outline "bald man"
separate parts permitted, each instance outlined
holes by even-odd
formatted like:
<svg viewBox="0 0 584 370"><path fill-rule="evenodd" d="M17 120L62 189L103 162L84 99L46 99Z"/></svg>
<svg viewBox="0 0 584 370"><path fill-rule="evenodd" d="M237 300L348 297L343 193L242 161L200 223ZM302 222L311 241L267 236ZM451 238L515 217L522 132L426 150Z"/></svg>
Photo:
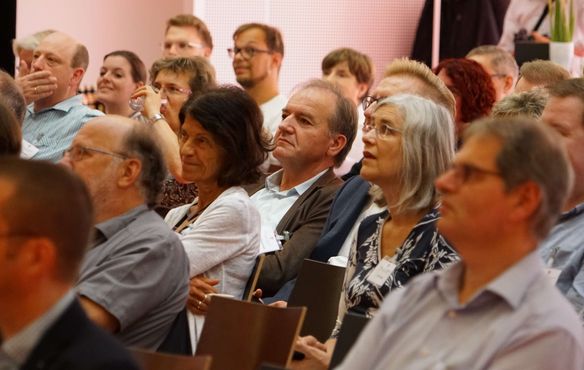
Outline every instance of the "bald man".
<svg viewBox="0 0 584 370"><path fill-rule="evenodd" d="M179 239L166 224L152 209L160 192L166 171L160 150L148 131L137 122L121 116L110 115L91 120L79 132L61 161L80 176L87 186L95 209L95 235L90 249L82 265L79 279L76 286L81 302L89 317L104 329L115 334L124 345L153 350L157 350L164 340L175 318L185 307L188 291L189 272L188 259Z"/></svg>
<svg viewBox="0 0 584 370"><path fill-rule="evenodd" d="M28 102L34 102L27 107L23 124L23 137L24 141L22 156L26 158L47 160L55 162L60 159L64 150L68 148L74 136L85 123L92 118L103 115L101 112L89 108L82 104L82 98L77 92L82 79L88 66L89 56L86 47L68 35L61 32L54 32L43 39L33 53L33 60L30 76L22 77L18 81Z"/></svg>

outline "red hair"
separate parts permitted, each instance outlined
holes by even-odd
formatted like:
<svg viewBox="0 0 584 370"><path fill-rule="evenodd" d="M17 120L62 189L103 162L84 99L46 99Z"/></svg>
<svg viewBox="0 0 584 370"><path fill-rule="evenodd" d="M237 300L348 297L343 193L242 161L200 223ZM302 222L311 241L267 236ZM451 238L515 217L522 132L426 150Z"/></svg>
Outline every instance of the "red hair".
<svg viewBox="0 0 584 370"><path fill-rule="evenodd" d="M437 76L443 69L452 81L454 86L448 86L455 96L460 97L461 105L460 110L462 122L469 123L481 117L488 116L496 100L496 93L490 76L479 63L469 59L461 58L455 59L445 59L435 68L434 72Z"/></svg>

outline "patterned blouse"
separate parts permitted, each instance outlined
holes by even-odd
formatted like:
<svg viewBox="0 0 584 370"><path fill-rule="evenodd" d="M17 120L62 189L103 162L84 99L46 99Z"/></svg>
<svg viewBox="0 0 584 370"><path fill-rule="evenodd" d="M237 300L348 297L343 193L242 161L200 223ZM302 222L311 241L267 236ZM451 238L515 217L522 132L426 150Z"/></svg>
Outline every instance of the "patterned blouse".
<svg viewBox="0 0 584 370"><path fill-rule="evenodd" d="M381 237L384 223L390 216L387 210L370 216L364 219L360 225L356 242L350 253L339 309L339 315L332 337L337 337L344 314L348 310L370 317L375 314L385 296L394 289L401 287L416 275L426 272L443 268L459 259L455 251L436 230L436 222L439 217L439 211L435 207L421 219L413 228L401 246L397 249L394 257L391 261L396 266L383 285L379 288L367 280L381 259Z"/></svg>
<svg viewBox="0 0 584 370"><path fill-rule="evenodd" d="M182 184L178 182L170 175L163 183L162 194L160 202L155 209L156 212L164 218L171 208L172 209L187 204L192 203L196 198L198 193L196 185L191 183L189 184Z"/></svg>

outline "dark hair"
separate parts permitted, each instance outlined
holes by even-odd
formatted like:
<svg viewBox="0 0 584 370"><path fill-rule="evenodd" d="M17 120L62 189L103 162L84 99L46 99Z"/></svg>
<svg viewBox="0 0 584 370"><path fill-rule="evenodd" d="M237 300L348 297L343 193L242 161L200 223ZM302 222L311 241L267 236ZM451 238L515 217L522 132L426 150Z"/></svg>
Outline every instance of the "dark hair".
<svg viewBox="0 0 584 370"><path fill-rule="evenodd" d="M191 27L195 29L199 36L206 45L208 47L212 50L213 48L213 43L211 35L206 24L199 18L193 15L189 14L179 14L169 19L167 22L166 33L171 26L180 27Z"/></svg>
<svg viewBox="0 0 584 370"><path fill-rule="evenodd" d="M453 93L461 99L461 105L460 109L462 122L469 123L479 118L489 115L496 98L496 93L489 75L480 64L472 60L461 58L455 59L446 59L439 63L434 72L438 75L440 71L445 70L447 75L451 79L454 86L449 87Z"/></svg>
<svg viewBox="0 0 584 370"><path fill-rule="evenodd" d="M151 132L145 127L136 124L125 136L121 145L121 151L126 155L130 157L137 157L140 161L142 166L139 181L139 185L148 207L152 208L156 205L163 186L163 182L166 178L167 170L160 147L156 142Z"/></svg>
<svg viewBox="0 0 584 370"><path fill-rule="evenodd" d="M235 40L238 35L250 29L257 28L263 31L268 49L273 52L276 52L284 56L284 47L283 38L281 32L276 28L265 24L257 23L248 23L239 26L236 30L233 35L233 40Z"/></svg>
<svg viewBox="0 0 584 370"><path fill-rule="evenodd" d="M14 113L20 125L24 118L26 110L26 102L23 96L15 82L13 78L9 74L5 72L0 70L0 101L3 101Z"/></svg>
<svg viewBox="0 0 584 370"><path fill-rule="evenodd" d="M179 117L182 127L187 117L194 119L216 140L223 150L224 155L218 180L218 186L234 186L253 183L259 179L261 174L259 167L267 158L267 153L270 148L269 139L263 132L263 116L257 104L246 92L235 86L225 85L207 91L204 95L189 98L180 111Z"/></svg>
<svg viewBox="0 0 584 370"><path fill-rule="evenodd" d="M154 62L150 70L150 75L151 83L153 83L157 76L162 71L169 71L178 74L186 74L191 76L189 80L189 87L191 91L191 97L195 97L203 93L207 90L216 86L215 75L215 71L213 67L206 58L198 56L193 57L162 58Z"/></svg>
<svg viewBox="0 0 584 370"><path fill-rule="evenodd" d="M21 129L19 123L11 110L0 100L0 156L7 155L19 155L21 150Z"/></svg>
<svg viewBox="0 0 584 370"><path fill-rule="evenodd" d="M103 57L104 62L108 57L113 56L119 56L125 59L129 63L131 75L134 83L142 82L145 83L147 82L147 74L145 65L141 59L134 53L130 51L124 50L119 50L108 53Z"/></svg>
<svg viewBox="0 0 584 370"><path fill-rule="evenodd" d="M91 200L84 183L68 169L48 162L23 160L15 157L1 157L0 162L0 178L14 185L15 192L9 196L0 209L0 214L11 232L49 238L53 242L56 248L58 269L56 278L65 281L72 282L77 279L79 265L84 255L88 243L89 235L93 222L93 210ZM38 212L42 204L43 210Z"/></svg>
<svg viewBox="0 0 584 370"><path fill-rule="evenodd" d="M74 68L81 68L85 71L87 71L88 66L89 62L89 54L87 48L82 44L77 44L75 50L74 54L71 61L71 67Z"/></svg>

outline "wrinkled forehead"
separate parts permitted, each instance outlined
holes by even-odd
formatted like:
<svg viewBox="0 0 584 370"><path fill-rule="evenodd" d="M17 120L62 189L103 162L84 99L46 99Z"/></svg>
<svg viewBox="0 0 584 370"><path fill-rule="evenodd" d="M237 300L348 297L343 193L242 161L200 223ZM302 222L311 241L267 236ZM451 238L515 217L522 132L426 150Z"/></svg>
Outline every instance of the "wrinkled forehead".
<svg viewBox="0 0 584 370"><path fill-rule="evenodd" d="M127 122L125 117L111 116L105 116L92 119L88 122L80 129L72 144L88 146L98 146L102 148L114 149L119 147L123 139L132 128L134 123L130 122Z"/></svg>
<svg viewBox="0 0 584 370"><path fill-rule="evenodd" d="M376 98L380 98L407 93L417 95L423 95L424 89L425 87L423 82L417 78L409 75L401 74L400 74L387 77L382 80L373 91L372 93Z"/></svg>
<svg viewBox="0 0 584 370"><path fill-rule="evenodd" d="M59 32L54 33L49 35L42 40L34 51L50 52L60 56L61 57L66 59L71 60L75 52L76 47L78 43L74 39L67 35Z"/></svg>

